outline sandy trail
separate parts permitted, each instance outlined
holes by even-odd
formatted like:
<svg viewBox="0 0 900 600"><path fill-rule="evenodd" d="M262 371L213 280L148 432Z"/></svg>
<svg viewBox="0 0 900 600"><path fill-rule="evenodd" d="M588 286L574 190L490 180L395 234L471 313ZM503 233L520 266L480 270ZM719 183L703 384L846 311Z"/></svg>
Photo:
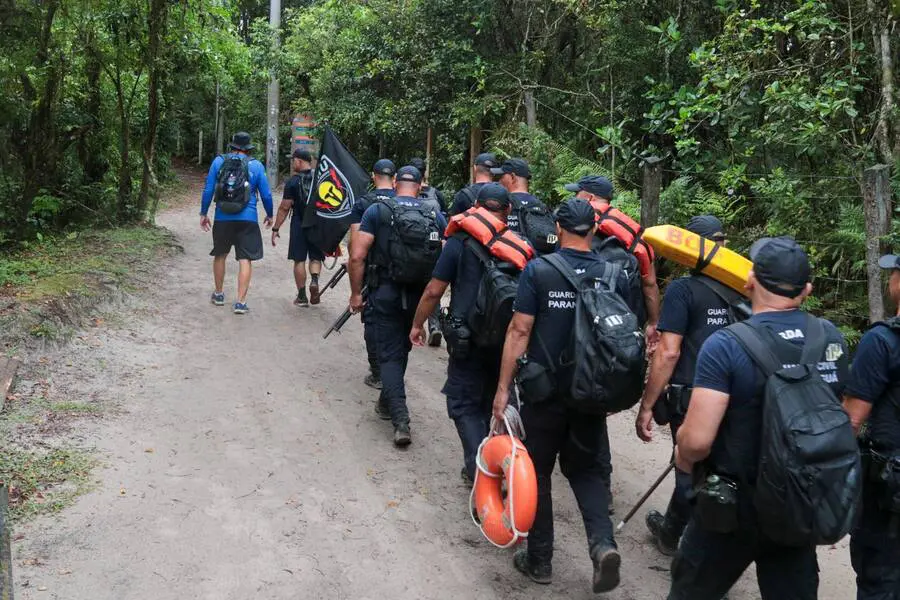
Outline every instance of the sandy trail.
<svg viewBox="0 0 900 600"><path fill-rule="evenodd" d="M91 343L77 338L69 348L46 356L56 364L52 378L55 393L75 399L93 394L118 410L114 417L80 426L86 443L97 447L104 462L97 488L60 515L41 518L20 528L15 550L16 597L26 600L233 599L261 598L396 599L589 598L590 565L581 520L566 482L560 476L554 481L557 534L553 584L544 588L529 583L511 568L511 551L497 550L484 541L465 513L468 491L460 482L461 451L441 393L447 358L444 349L415 349L407 377L414 443L407 451L395 451L390 442L390 426L373 415L375 392L362 384L366 366L360 321L352 319L343 333L322 342L321 334L347 303L347 283L325 295L320 306L302 309L292 306L293 286L285 236L276 250L266 245L266 259L256 265L249 301L251 313L241 317L207 303L211 286L210 235L199 232L196 202L168 211L158 220L177 235L186 252L161 264L157 287L122 310L123 325L91 331ZM611 418L615 506L621 517L664 468L670 453L670 439L659 432L653 444L643 445L633 433L633 414ZM602 598L636 600L665 598L670 563L649 544L642 520L648 507L663 508L672 486L668 480L617 539L623 556L622 586ZM837 548L820 550L821 598L848 600L855 588L845 539ZM743 600L759 597L752 568L729 598ZM226 296L233 302L235 266L230 260ZM199 198L198 178L185 179L186 195Z"/></svg>

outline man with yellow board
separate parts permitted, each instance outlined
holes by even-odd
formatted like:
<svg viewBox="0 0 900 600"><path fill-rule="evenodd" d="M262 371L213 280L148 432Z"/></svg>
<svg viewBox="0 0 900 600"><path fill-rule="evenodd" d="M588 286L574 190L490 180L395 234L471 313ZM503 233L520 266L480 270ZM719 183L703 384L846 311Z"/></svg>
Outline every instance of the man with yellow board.
<svg viewBox="0 0 900 600"><path fill-rule="evenodd" d="M647 443L652 440L652 419L660 425L670 424L673 441L687 411L698 353L703 343L711 334L737 320L732 307L740 301L739 293L695 271L691 275L674 280L667 288L659 319L660 342L649 368L649 375L636 421L637 436ZM691 513L688 496L692 483L690 474L676 470L676 485L665 514L652 510L647 514L646 522L659 550L666 555L674 554ZM687 230L723 247L726 239L721 221L713 215L694 216L687 225Z"/></svg>

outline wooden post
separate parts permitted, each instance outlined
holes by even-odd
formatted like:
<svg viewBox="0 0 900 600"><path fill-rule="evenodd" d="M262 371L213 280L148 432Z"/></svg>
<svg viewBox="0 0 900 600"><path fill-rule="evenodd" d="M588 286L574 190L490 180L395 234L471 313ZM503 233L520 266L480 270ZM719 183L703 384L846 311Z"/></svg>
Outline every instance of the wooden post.
<svg viewBox="0 0 900 600"><path fill-rule="evenodd" d="M662 159L653 156L643 159L643 183L641 193L641 225L646 228L657 224L659 216L659 204L661 185L661 165Z"/></svg>
<svg viewBox="0 0 900 600"><path fill-rule="evenodd" d="M201 128L198 133L198 157L197 164L200 165L202 164L203 148L203 133Z"/></svg>
<svg viewBox="0 0 900 600"><path fill-rule="evenodd" d="M885 253L883 238L890 232L891 200L890 175L890 166L884 163L865 169L862 187L866 230L866 266L868 285L869 319L873 323L884 319L885 311L881 272L878 262L881 255Z"/></svg>
<svg viewBox="0 0 900 600"><path fill-rule="evenodd" d="M8 496L7 483L4 482L0 484L0 600L13 600L12 556L11 551L11 533L8 508Z"/></svg>
<svg viewBox="0 0 900 600"><path fill-rule="evenodd" d="M533 90L529 89L524 91L524 102L526 114L526 124L530 127L536 127L537 123L536 118L536 110L535 101L533 93Z"/></svg>
<svg viewBox="0 0 900 600"><path fill-rule="evenodd" d="M427 129L426 140L425 173L423 175L423 182L428 183L430 180L431 154L432 154L432 129L429 125Z"/></svg>
<svg viewBox="0 0 900 600"><path fill-rule="evenodd" d="M482 132L480 124L474 124L470 131L469 165L470 179L470 183L474 182L474 162L477 155L481 152L482 136Z"/></svg>

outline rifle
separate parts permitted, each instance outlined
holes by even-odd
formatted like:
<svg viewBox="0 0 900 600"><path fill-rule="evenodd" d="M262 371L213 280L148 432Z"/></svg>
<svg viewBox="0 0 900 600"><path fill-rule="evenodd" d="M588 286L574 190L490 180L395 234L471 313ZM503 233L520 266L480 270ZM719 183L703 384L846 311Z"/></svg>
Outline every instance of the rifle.
<svg viewBox="0 0 900 600"><path fill-rule="evenodd" d="M340 332L341 329L351 317L353 313L349 306L329 328L323 335L323 339L325 339L333 332ZM364 286L361 292L361 294L365 300L366 296L367 298L368 286Z"/></svg>
<svg viewBox="0 0 900 600"><path fill-rule="evenodd" d="M339 268L324 286L320 292L320 296L324 294L328 289L333 288L337 285L343 276L347 274L347 267L345 262Z"/></svg>

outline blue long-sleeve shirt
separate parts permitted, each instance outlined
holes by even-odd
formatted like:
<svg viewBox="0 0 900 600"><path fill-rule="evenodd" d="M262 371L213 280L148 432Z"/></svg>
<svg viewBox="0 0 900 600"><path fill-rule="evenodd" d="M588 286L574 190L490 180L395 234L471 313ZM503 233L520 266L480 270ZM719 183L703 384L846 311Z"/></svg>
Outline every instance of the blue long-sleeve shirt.
<svg viewBox="0 0 900 600"><path fill-rule="evenodd" d="M247 221L258 222L257 206L258 200L261 197L267 217L273 217L273 201L264 166L257 159L251 159L248 165L250 185L250 199L247 205L241 212L234 214L224 214L217 206L215 214L215 220L228 221ZM224 160L224 156L217 156L211 165L207 176L202 198L200 215L206 215L213 199L217 177ZM240 157L239 153L228 155Z"/></svg>

